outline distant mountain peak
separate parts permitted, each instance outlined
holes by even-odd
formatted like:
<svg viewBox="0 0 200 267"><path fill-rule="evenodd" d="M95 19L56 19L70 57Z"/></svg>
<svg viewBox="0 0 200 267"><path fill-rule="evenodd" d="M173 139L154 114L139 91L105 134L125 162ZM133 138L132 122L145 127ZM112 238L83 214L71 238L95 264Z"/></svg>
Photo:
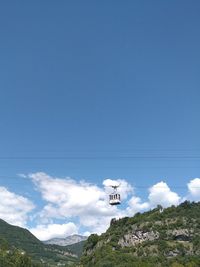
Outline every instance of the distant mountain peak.
<svg viewBox="0 0 200 267"><path fill-rule="evenodd" d="M78 243L82 241L84 241L88 238L85 236L80 235L76 234L75 234L68 236L64 238L53 238L49 240L43 242L46 244L57 245L63 246L66 246Z"/></svg>

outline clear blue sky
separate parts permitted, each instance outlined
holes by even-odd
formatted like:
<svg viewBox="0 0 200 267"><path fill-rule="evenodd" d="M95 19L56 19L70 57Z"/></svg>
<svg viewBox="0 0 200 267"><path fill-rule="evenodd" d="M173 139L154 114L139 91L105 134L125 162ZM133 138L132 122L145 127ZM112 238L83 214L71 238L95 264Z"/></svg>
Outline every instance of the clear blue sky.
<svg viewBox="0 0 200 267"><path fill-rule="evenodd" d="M30 183L16 176L20 173L28 173L41 171L61 177L70 176L77 180L84 178L86 181L100 185L105 178L124 178L133 185L149 186L163 179L171 186L184 186L191 178L199 177L200 171L199 157L200 153L200 72L200 2L179 0L175 1L116 1L5 1L0 3L0 180L0 184L19 194L35 194ZM145 194L143 189L138 190L139 195ZM136 156L136 158L121 158L125 156ZM156 158L155 155L165 158Z"/></svg>

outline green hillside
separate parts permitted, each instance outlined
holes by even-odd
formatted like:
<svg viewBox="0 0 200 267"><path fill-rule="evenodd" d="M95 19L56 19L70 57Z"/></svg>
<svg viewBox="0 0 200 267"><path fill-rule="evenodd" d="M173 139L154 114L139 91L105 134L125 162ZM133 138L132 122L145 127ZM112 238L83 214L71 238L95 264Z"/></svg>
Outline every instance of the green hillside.
<svg viewBox="0 0 200 267"><path fill-rule="evenodd" d="M66 246L67 249L78 256L78 258L80 258L82 254L84 246L86 242L86 240L82 241L81 241L77 243L69 245Z"/></svg>
<svg viewBox="0 0 200 267"><path fill-rule="evenodd" d="M62 266L69 264L76 263L78 260L78 256L68 248L55 245L45 245L27 230L16 226L11 225L0 219L0 252L6 241L8 246L13 248L13 250L20 250L26 252L26 254L32 258L34 263L41 263L45 266L56 266L60 264L64 264Z"/></svg>
<svg viewBox="0 0 200 267"><path fill-rule="evenodd" d="M81 260L82 265L85 267L169 267L200 267L200 203L195 203L185 202L177 207L173 206L163 210L161 206L153 210L142 214L138 213L134 217L128 218L128 217L118 220L112 220L110 228L105 233L100 236L96 235L91 235L86 242Z"/></svg>
<svg viewBox="0 0 200 267"><path fill-rule="evenodd" d="M7 241L3 239L0 239L0 267L42 267L41 265L36 263L32 261L30 257L23 251L19 249L17 249L9 245Z"/></svg>

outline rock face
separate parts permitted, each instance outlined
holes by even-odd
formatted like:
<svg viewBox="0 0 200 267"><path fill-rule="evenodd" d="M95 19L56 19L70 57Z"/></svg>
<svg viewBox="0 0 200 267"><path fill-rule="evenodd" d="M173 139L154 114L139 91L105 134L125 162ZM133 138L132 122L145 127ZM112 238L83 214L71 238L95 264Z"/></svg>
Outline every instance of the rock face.
<svg viewBox="0 0 200 267"><path fill-rule="evenodd" d="M150 232L139 231L139 230L132 233L125 234L121 239L120 237L118 244L122 247L136 246L137 245L144 242L145 241L151 241L155 240L159 238L159 234L158 232L148 231Z"/></svg>
<svg viewBox="0 0 200 267"><path fill-rule="evenodd" d="M65 246L75 244L88 239L87 238L86 236L76 235L72 235L70 236L69 236L65 238L57 238L51 239L47 241L43 242L46 244L52 244L56 245Z"/></svg>
<svg viewBox="0 0 200 267"><path fill-rule="evenodd" d="M110 266L121 267L126 265L128 267L149 266L153 267L180 266L200 266L200 203L190 202L185 201L185 202L176 207L174 206L164 209L158 207L150 211L143 213L138 213L131 217L127 217L119 219L112 219L108 230L100 236L94 234L89 237L84 246L84 250L82 255L81 262L84 267L89 267Z"/></svg>
<svg viewBox="0 0 200 267"><path fill-rule="evenodd" d="M122 247L126 247L135 246L142 243L146 241L151 241L158 240L160 236L158 231L149 231L135 230L137 231L133 231L126 234L121 238L119 240L118 244ZM191 232L187 229L175 229L173 230L168 230L166 233L168 237L167 239L171 240L180 241L190 241L191 238L193 233L189 233Z"/></svg>

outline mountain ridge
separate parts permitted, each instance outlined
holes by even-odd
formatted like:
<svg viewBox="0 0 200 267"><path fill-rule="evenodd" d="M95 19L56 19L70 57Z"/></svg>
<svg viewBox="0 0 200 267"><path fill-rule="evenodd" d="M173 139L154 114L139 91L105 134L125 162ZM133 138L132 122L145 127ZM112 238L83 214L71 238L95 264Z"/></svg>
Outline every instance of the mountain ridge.
<svg viewBox="0 0 200 267"><path fill-rule="evenodd" d="M53 244L61 246L66 246L75 244L80 242L83 241L87 240L88 237L76 234L68 236L67 236L64 238L53 238L49 240L42 242L45 244Z"/></svg>
<svg viewBox="0 0 200 267"><path fill-rule="evenodd" d="M200 202L197 203L185 201L185 202L176 207L174 206L164 209L160 206L150 211L136 214L132 217L127 217L117 220L113 219L110 226L106 232L99 236L94 234L89 237L85 244L81 261L84 267L157 267L180 267L184 266L191 267L200 267Z"/></svg>
<svg viewBox="0 0 200 267"><path fill-rule="evenodd" d="M57 264L65 264L69 263L70 264L78 262L78 255L74 253L76 250L71 251L68 247L63 247L56 245L52 245L44 244L38 239L28 230L24 228L17 226L11 225L0 218L0 245L5 241L10 245L8 246L18 249L27 253L27 255L31 257L36 263L41 263L45 266L57 266Z"/></svg>

